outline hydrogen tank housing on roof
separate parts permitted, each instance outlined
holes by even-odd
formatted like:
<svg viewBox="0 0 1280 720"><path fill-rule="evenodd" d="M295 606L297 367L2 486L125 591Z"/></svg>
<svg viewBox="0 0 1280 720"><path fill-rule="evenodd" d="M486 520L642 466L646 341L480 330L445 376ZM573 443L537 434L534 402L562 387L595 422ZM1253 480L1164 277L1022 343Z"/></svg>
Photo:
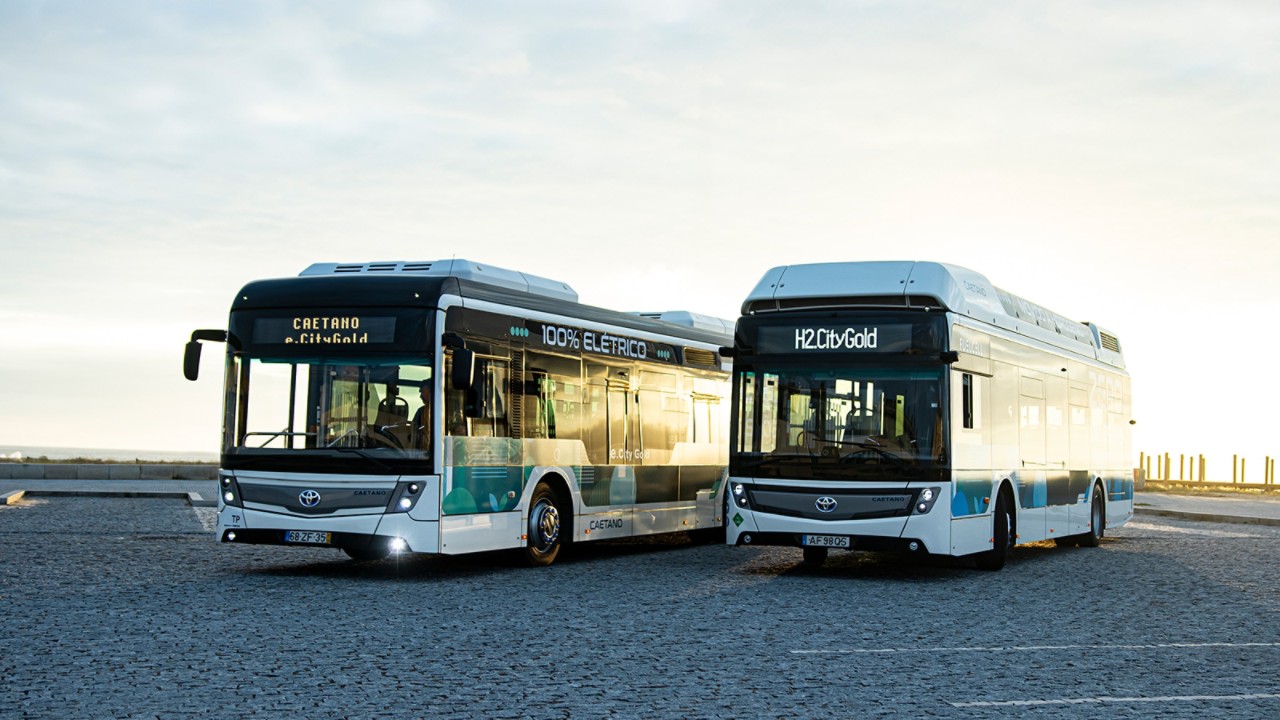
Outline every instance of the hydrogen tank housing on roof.
<svg viewBox="0 0 1280 720"><path fill-rule="evenodd" d="M793 310L879 307L889 309L934 309L945 310L1018 333L1120 367L1124 366L1118 337L1090 323L1076 322L996 287L983 274L952 264L917 261L867 261L822 263L782 266L769 269L741 306L744 315Z"/></svg>
<svg viewBox="0 0 1280 720"><path fill-rule="evenodd" d="M303 270L299 276L388 275L438 277L451 277L570 302L578 302L578 294L567 284L560 281L462 259L450 259L435 261L389 261L362 263L315 263Z"/></svg>

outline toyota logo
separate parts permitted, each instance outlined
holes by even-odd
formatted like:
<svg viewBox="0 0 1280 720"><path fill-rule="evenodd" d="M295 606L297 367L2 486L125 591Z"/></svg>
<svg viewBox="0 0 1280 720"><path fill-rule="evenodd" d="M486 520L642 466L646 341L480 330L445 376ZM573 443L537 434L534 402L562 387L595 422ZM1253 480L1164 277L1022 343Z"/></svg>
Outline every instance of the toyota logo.
<svg viewBox="0 0 1280 720"><path fill-rule="evenodd" d="M303 507L312 508L318 506L321 500L321 496L319 492L314 490L305 490L299 494L298 498L300 503Z"/></svg>
<svg viewBox="0 0 1280 720"><path fill-rule="evenodd" d="M815 505L818 511L824 513L828 513L832 512L836 509L838 504L835 498L828 496L821 496L815 501Z"/></svg>

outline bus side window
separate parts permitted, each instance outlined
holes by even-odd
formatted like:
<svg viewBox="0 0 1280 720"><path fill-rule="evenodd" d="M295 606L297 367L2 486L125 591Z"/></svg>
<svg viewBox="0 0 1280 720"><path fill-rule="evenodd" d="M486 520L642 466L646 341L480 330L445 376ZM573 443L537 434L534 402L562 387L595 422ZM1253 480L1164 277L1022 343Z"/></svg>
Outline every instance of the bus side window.
<svg viewBox="0 0 1280 720"><path fill-rule="evenodd" d="M508 361L491 358L477 358L477 385L469 392L468 403L472 404L471 436L506 437L508 433L507 408L508 408L509 366Z"/></svg>

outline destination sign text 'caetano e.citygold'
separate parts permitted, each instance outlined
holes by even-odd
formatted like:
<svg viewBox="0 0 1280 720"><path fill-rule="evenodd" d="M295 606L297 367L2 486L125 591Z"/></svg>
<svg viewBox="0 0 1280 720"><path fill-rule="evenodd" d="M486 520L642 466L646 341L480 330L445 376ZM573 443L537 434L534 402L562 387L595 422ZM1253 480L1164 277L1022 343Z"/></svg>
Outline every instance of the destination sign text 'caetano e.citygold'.
<svg viewBox="0 0 1280 720"><path fill-rule="evenodd" d="M285 344L364 344L393 342L395 334L395 317L375 317L355 315L307 315L279 318L259 318L254 322L253 339L254 343Z"/></svg>

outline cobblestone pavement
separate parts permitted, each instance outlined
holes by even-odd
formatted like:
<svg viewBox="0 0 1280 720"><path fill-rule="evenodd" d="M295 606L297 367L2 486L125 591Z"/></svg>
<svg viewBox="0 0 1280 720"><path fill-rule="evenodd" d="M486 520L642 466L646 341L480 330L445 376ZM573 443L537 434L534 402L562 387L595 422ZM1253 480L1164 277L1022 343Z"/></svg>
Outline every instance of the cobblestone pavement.
<svg viewBox="0 0 1280 720"><path fill-rule="evenodd" d="M1280 632L1272 621L1280 607L1280 529L1141 516L1095 549L1058 548L1048 543L1017 549L1003 572L985 574L954 562L906 562L891 556L840 554L818 570L803 568L796 549L693 546L683 539L584 546L549 569L518 569L503 555L354 563L332 550L216 545L195 510L178 500L39 496L0 510L0 717L271 717L638 717L1175 717L1280 717Z"/></svg>

